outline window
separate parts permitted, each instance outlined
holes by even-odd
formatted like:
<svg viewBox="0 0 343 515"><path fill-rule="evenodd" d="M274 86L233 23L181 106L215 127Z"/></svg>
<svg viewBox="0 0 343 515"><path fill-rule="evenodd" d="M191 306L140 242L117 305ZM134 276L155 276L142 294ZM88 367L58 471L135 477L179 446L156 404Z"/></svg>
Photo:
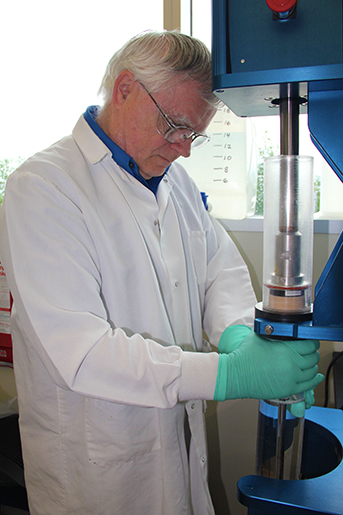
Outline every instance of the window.
<svg viewBox="0 0 343 515"><path fill-rule="evenodd" d="M193 152L191 157L186 160L179 158L182 163L198 185L208 196L209 207L216 218L239 219L263 214L263 157L279 153L279 119L277 115L242 120L227 109L220 110L209 128L212 138L210 144ZM307 115L300 115L300 153L313 156L314 160L315 218L334 219L343 219L343 184L323 158L311 141L307 125ZM211 0L181 0L181 30L197 37L211 47Z"/></svg>
<svg viewBox="0 0 343 515"><path fill-rule="evenodd" d="M315 206L315 218L334 219L343 219L343 185L342 183L314 145L311 140L307 124L307 115L301 114L299 120L299 153L303 155L309 155L314 157L314 184ZM258 173L258 179L261 179L262 169L262 158L279 154L279 141L280 137L279 116L271 116L269 117L260 117L252 119L256 130L257 146L259 150ZM256 214L260 215L263 214L263 209L260 199L263 189L263 185L257 182L257 191Z"/></svg>
<svg viewBox="0 0 343 515"><path fill-rule="evenodd" d="M18 0L14 2L3 2L0 9L2 22L0 34L2 80L0 84L2 107L0 130L0 162L8 168L16 164L18 158L26 158L71 132L80 114L90 105L98 102L97 93L107 63L114 52L131 37L145 30L152 29L163 30L163 0L150 0L146 2L139 0L131 0L129 4L104 0L61 0L53 5L41 0Z"/></svg>

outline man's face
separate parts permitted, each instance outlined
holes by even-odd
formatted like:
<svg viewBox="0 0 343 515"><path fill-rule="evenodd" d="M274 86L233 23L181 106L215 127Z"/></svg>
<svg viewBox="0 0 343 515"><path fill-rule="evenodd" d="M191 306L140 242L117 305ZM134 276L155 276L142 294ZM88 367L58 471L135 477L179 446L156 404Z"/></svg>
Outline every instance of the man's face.
<svg viewBox="0 0 343 515"><path fill-rule="evenodd" d="M135 161L142 176L146 179L162 175L168 166L180 156L189 157L191 150L191 138L180 143L170 143L162 136L169 127L162 117L156 105L142 85L136 80L130 93L127 97L125 106L122 112L123 116L122 130L120 135L121 141L116 141ZM208 103L201 98L197 91L197 84L189 80L153 95L158 104L175 125L181 125L203 134L214 115L215 111Z"/></svg>

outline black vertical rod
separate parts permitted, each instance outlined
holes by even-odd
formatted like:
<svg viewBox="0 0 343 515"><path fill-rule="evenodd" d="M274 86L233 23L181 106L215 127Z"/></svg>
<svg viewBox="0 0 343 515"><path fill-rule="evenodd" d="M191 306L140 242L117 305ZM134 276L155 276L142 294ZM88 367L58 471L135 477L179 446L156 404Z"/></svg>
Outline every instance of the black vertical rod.
<svg viewBox="0 0 343 515"><path fill-rule="evenodd" d="M279 106L280 120L280 153L283 155L299 155L299 83L286 83L280 85L280 102Z"/></svg>

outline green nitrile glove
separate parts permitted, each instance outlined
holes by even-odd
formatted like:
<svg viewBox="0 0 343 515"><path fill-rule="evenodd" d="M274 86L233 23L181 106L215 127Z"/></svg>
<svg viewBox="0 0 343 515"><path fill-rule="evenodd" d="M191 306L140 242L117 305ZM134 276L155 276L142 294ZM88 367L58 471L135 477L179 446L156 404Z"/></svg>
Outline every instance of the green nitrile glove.
<svg viewBox="0 0 343 515"><path fill-rule="evenodd" d="M222 401L227 399L242 398L271 399L285 398L291 395L307 391L312 389L324 379L318 372L317 364L319 360L319 342L315 340L283 341L262 338L251 330L235 350L227 354L220 354L216 387L213 399Z"/></svg>
<svg viewBox="0 0 343 515"><path fill-rule="evenodd" d="M218 345L218 349L219 353L229 353L237 349L244 339L252 330L248 326L242 325L234 325L226 328L222 334Z"/></svg>
<svg viewBox="0 0 343 515"><path fill-rule="evenodd" d="M305 414L305 409L310 409L311 407L314 403L315 402L314 391L313 389L309 390L304 393L304 401L298 402L299 403L290 404L288 408L290 413L294 416L300 418L304 416Z"/></svg>
<svg viewBox="0 0 343 515"><path fill-rule="evenodd" d="M305 402L303 401L292 404L288 405L287 406L287 410L295 417L300 418L304 417L305 413Z"/></svg>
<svg viewBox="0 0 343 515"><path fill-rule="evenodd" d="M226 328L221 337L218 345L218 349L219 353L228 353L232 352L237 349L244 339L252 330L248 326L242 325L233 325ZM305 413L305 409L309 409L314 403L314 390L312 389L304 393L305 398L304 401L288 405L287 408L293 416L299 417L303 417Z"/></svg>

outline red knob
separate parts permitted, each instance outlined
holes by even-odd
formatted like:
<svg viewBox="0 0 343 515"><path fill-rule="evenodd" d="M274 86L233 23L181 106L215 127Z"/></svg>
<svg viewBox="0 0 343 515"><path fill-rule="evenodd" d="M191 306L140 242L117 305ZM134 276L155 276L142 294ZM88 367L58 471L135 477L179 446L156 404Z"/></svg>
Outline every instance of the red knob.
<svg viewBox="0 0 343 515"><path fill-rule="evenodd" d="M276 12L285 12L293 8L294 6L297 2L297 0L266 0L268 7L272 10Z"/></svg>

